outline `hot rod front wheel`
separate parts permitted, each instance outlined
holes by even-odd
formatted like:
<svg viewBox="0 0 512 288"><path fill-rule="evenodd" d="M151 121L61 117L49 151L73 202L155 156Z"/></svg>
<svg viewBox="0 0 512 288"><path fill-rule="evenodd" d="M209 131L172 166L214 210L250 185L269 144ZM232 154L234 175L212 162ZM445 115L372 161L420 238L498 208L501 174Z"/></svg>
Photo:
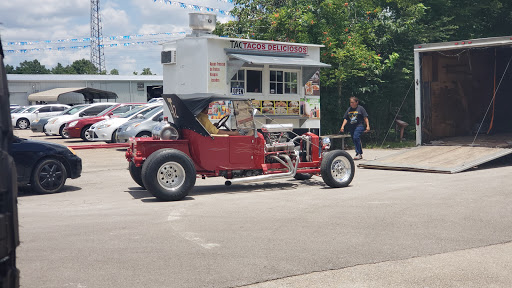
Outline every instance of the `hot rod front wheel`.
<svg viewBox="0 0 512 288"><path fill-rule="evenodd" d="M347 152L340 150L334 150L327 153L323 156L321 166L321 174L322 178L327 185L333 188L337 188L344 187L348 186L351 182L354 176L355 172L355 167L354 162L352 158Z"/></svg>
<svg viewBox="0 0 512 288"><path fill-rule="evenodd" d="M160 200L167 201L175 201L180 200L186 197L195 184L196 178L196 171L192 160L184 153L178 150L172 149L161 149L151 154L143 164L141 177L144 185L151 194Z"/></svg>

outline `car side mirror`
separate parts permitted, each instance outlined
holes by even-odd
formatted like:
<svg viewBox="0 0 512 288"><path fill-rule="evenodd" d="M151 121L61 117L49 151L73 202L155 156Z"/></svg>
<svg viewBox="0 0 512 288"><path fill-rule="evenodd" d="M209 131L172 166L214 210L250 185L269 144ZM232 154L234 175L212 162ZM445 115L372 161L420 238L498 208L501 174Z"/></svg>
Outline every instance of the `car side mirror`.
<svg viewBox="0 0 512 288"><path fill-rule="evenodd" d="M136 115L136 118L139 119L143 119L144 117L144 115L140 114Z"/></svg>
<svg viewBox="0 0 512 288"><path fill-rule="evenodd" d="M157 121L159 122L163 121L164 118L163 115L159 117Z"/></svg>
<svg viewBox="0 0 512 288"><path fill-rule="evenodd" d="M110 111L107 115L108 117L112 117L114 114L111 112Z"/></svg>
<svg viewBox="0 0 512 288"><path fill-rule="evenodd" d="M79 115L79 117L83 117L87 114L84 112L80 112Z"/></svg>

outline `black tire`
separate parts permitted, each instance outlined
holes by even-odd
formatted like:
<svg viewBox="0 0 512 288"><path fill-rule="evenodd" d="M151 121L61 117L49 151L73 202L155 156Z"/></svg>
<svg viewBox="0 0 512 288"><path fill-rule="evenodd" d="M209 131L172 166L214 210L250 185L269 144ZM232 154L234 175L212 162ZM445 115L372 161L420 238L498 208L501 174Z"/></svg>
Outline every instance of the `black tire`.
<svg viewBox="0 0 512 288"><path fill-rule="evenodd" d="M65 124L63 125L59 128L59 135L64 139L69 139L69 135L66 134L68 133L64 133L63 129L65 128Z"/></svg>
<svg viewBox="0 0 512 288"><path fill-rule="evenodd" d="M117 136L116 138L117 134L117 129L113 131L111 138L110 143L117 143Z"/></svg>
<svg viewBox="0 0 512 288"><path fill-rule="evenodd" d="M92 137L91 136L90 138L89 133L87 130L93 125L86 125L86 126L82 128L81 135L82 140L87 142L91 142L92 141ZM87 137L89 136L89 138Z"/></svg>
<svg viewBox="0 0 512 288"><path fill-rule="evenodd" d="M145 188L144 183L143 184L141 173L142 175L142 166L138 167L132 162L130 160L129 167L129 171L132 178L137 184L143 188Z"/></svg>
<svg viewBox="0 0 512 288"><path fill-rule="evenodd" d="M57 159L50 158L41 160L35 167L31 176L31 186L34 191L41 194L45 194L54 193L60 191L65 184L67 177L67 172L64 165L61 161Z"/></svg>
<svg viewBox="0 0 512 288"><path fill-rule="evenodd" d="M137 137L152 137L152 133L147 131L141 131L143 132L139 132L136 136Z"/></svg>
<svg viewBox="0 0 512 288"><path fill-rule="evenodd" d="M28 129L30 126L30 121L28 119L24 118L21 118L17 120L16 125L19 129Z"/></svg>
<svg viewBox="0 0 512 288"><path fill-rule="evenodd" d="M338 188L345 187L349 185L353 179L355 172L355 167L354 162L352 158L347 152L340 150L334 150L325 154L322 159L321 166L321 175L324 182L329 186L333 188ZM345 169L343 169L340 166L336 167L336 164L344 165ZM351 174L347 175L348 171L347 166L350 165L350 173Z"/></svg>
<svg viewBox="0 0 512 288"><path fill-rule="evenodd" d="M196 172L194 164L190 158L184 153L178 150L172 149L161 149L151 154L144 163L142 169L142 180L144 185L149 192L159 200L168 201L176 201L185 198L194 186L196 181ZM176 185L175 188L171 186Z"/></svg>
<svg viewBox="0 0 512 288"><path fill-rule="evenodd" d="M311 179L313 175L309 173L298 173L293 177L297 180L307 180Z"/></svg>

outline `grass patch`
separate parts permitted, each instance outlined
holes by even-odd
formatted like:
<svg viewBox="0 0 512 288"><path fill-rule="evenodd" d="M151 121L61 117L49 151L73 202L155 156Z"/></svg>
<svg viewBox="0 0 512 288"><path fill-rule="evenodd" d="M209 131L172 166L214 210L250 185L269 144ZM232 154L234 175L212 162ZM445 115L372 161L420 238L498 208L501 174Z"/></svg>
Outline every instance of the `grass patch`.
<svg viewBox="0 0 512 288"><path fill-rule="evenodd" d="M378 148L389 149L406 148L415 147L416 145L416 141L414 140L405 140L401 142L389 141L385 141L381 148L381 143L369 143L365 145L366 150L367 149L380 149Z"/></svg>

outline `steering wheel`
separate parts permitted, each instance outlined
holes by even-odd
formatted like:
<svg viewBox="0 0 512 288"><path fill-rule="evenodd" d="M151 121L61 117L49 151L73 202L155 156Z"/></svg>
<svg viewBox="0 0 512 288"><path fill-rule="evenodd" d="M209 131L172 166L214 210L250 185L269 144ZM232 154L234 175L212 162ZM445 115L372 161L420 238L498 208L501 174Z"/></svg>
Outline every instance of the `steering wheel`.
<svg viewBox="0 0 512 288"><path fill-rule="evenodd" d="M228 114L224 116L216 123L213 125L217 128L221 128L224 127L228 130L230 130L226 125L226 123L230 115Z"/></svg>

